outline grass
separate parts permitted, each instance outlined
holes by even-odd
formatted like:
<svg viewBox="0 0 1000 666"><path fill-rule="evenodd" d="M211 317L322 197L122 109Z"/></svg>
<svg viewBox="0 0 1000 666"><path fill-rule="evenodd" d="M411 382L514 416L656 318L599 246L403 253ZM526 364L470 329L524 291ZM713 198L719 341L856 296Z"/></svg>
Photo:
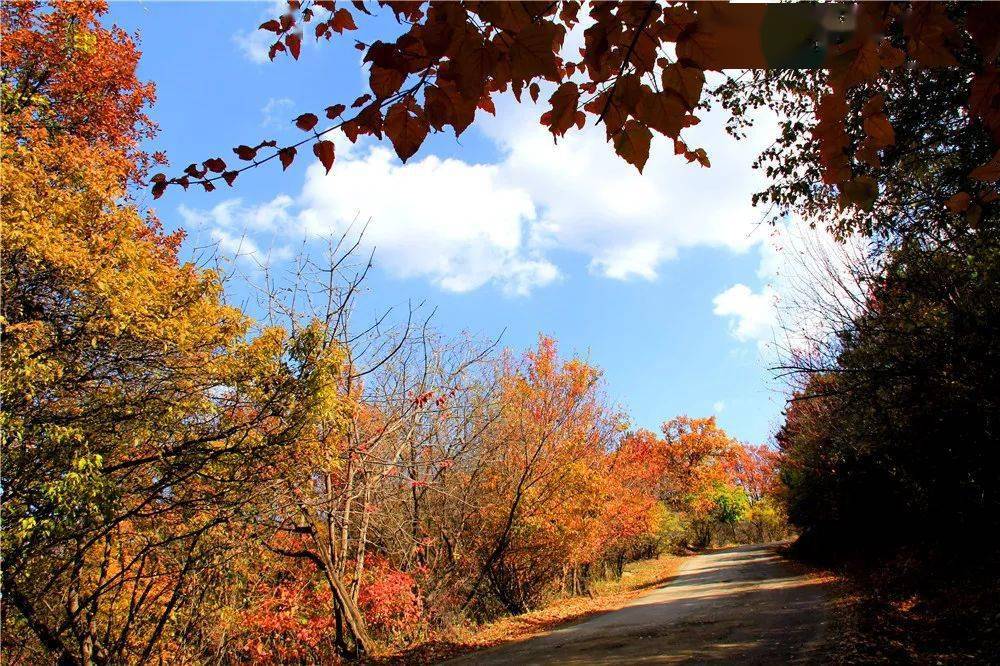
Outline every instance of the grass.
<svg viewBox="0 0 1000 666"><path fill-rule="evenodd" d="M504 617L479 626L460 626L441 631L426 641L400 652L382 654L374 663L397 664L429 664L506 643L523 641L546 633L561 626L582 621L596 615L622 608L630 601L645 592L661 586L673 578L682 558L674 556L662 556L655 559L638 561L626 565L623 576L619 579L598 581L593 584L590 595L557 599L543 608L519 615Z"/></svg>

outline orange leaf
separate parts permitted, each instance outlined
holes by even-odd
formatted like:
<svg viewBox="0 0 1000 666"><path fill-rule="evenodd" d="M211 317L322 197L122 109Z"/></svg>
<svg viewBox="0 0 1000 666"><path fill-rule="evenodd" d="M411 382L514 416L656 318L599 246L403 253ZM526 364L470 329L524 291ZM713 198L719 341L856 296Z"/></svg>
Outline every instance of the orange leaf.
<svg viewBox="0 0 1000 666"><path fill-rule="evenodd" d="M839 185L840 189L840 203L841 207L846 207L852 205L867 211L871 210L878 195L879 189L877 184L870 176L862 176L846 182Z"/></svg>
<svg viewBox="0 0 1000 666"><path fill-rule="evenodd" d="M342 8L337 10L330 22L332 29L338 33L341 33L345 30L358 30L352 16L348 10Z"/></svg>
<svg viewBox="0 0 1000 666"><path fill-rule="evenodd" d="M670 92L655 93L651 90L646 89L645 94L639 105L638 118L650 127L665 135L675 139L678 138L680 132L685 126L686 109L684 104L678 96Z"/></svg>
<svg viewBox="0 0 1000 666"><path fill-rule="evenodd" d="M564 136L567 130L574 125L580 94L577 85L572 82L565 82L557 89L549 99L552 106L551 112L547 114L549 129L555 136Z"/></svg>
<svg viewBox="0 0 1000 666"><path fill-rule="evenodd" d="M873 148L877 149L892 145L895 141L894 131L884 112L884 96L878 94L869 99L865 104L862 111L864 131L870 139Z"/></svg>
<svg viewBox="0 0 1000 666"><path fill-rule="evenodd" d="M664 68L662 75L662 81L664 89L673 91L683 100L689 110L693 109L700 99L705 80L704 71L695 67L689 67L675 63Z"/></svg>
<svg viewBox="0 0 1000 666"><path fill-rule="evenodd" d="M872 80L881 68L881 63L876 45L872 39L865 39L859 43L859 39L855 38L842 45L832 47L828 59L831 80L836 84L848 88Z"/></svg>

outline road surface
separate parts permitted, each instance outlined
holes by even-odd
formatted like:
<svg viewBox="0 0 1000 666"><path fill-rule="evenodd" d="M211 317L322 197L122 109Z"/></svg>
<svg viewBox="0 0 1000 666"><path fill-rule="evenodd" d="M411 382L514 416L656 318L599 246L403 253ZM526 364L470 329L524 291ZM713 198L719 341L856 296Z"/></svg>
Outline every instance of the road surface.
<svg viewBox="0 0 1000 666"><path fill-rule="evenodd" d="M821 663L828 616L827 590L817 579L799 571L768 546L744 546L686 558L673 581L622 608L536 638L471 654L447 663L454 665L604 664L719 663L760 664Z"/></svg>

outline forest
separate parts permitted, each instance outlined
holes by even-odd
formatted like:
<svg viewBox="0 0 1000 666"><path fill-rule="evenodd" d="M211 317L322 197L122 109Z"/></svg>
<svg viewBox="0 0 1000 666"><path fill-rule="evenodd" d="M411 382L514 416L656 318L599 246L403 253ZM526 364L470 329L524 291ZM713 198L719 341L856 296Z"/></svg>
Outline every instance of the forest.
<svg viewBox="0 0 1000 666"><path fill-rule="evenodd" d="M797 538L791 552L850 580L862 621L857 661L984 660L998 646L996 548L988 543L1000 515L1000 190L1000 10L990 3L869 3L829 10L854 13L819 59L750 39L786 25L760 5L575 2L297 2L259 27L273 39L269 57L299 59L303 40L348 40L357 23L380 10L394 15L399 34L357 45L371 93L289 118L303 138L290 145L250 136L230 154L176 169L156 147L155 84L137 75L141 54L134 37L107 20L104 1L3 3L2 8L2 382L2 654L9 664L335 663L397 654L455 629L515 616L621 578L628 563L722 546ZM374 324L357 314L371 263L357 232L332 239L324 256L296 256L295 280L263 290L254 312L226 296L232 276L187 259L184 231L165 232L150 201L174 190L238 188L245 169L284 169L309 151L334 179L338 167L331 133L386 140L403 162L417 154L428 135L446 130L458 136L505 94L543 103L541 121L557 140L589 123L604 124L610 150L642 172L656 131L691 169L711 169L711 155L681 138L710 106L726 111L733 140L753 131L753 111L768 108L781 118L776 139L756 160L769 184L753 198L774 224L793 213L837 242L809 254L789 312L820 314L808 331L788 320L788 346L774 371L788 385L788 403L773 443L738 441L711 417L665 414L659 432L643 429L610 398L601 367L541 332L530 348L510 348L497 339L447 335L420 309ZM566 34L584 31L579 63L561 51Z"/></svg>

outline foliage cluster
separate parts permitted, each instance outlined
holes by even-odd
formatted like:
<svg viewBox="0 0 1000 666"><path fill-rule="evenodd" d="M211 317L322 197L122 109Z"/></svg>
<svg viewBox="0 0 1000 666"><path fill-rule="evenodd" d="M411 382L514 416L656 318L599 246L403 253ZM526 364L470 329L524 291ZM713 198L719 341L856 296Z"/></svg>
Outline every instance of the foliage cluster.
<svg viewBox="0 0 1000 666"><path fill-rule="evenodd" d="M164 234L154 215L130 198L129 187L158 156L143 154L140 142L155 130L144 113L154 87L135 78L138 48L124 32L101 25L102 3L3 4L3 217L2 476L4 654L11 663L325 663L393 641L411 641L458 616L484 618L533 608L551 594L582 593L597 576L620 575L625 563L688 539L690 523L704 530L752 524L748 512L772 494L773 458L732 440L711 421L681 419L665 428L666 439L627 431L627 421L603 397L599 369L579 359L560 358L554 341L543 337L530 352L493 354L493 345L440 339L426 324L354 326L351 306L367 267L352 265L351 249L333 244L329 266L304 257L295 270L303 279L265 293L266 325L226 302L223 274L180 260L183 234ZM664 538L671 519L684 527L681 537Z"/></svg>

